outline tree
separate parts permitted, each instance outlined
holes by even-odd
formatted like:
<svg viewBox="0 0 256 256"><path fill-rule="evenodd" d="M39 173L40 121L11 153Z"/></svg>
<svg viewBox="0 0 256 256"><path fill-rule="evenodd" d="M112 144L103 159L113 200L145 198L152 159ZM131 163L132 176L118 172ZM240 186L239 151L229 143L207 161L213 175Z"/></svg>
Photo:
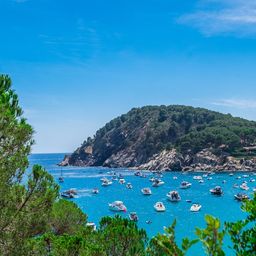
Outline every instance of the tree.
<svg viewBox="0 0 256 256"><path fill-rule="evenodd" d="M242 220L240 220L236 222L227 222L226 221L225 226L230 236L233 243L233 248L238 256L255 255L256 255L256 224L255 226L256 218L256 193L254 193L254 196L252 200L249 200L244 203L241 208L244 211L248 214L246 218Z"/></svg>
<svg viewBox="0 0 256 256"><path fill-rule="evenodd" d="M22 110L19 105L17 94L11 88L11 80L8 76L0 75L0 196L0 255L25 255L26 240L43 232L47 229L47 221L51 212L51 207L58 194L58 187L53 180L52 176L47 173L43 168L38 165L34 166L26 182L24 179L24 173L28 166L28 155L30 152L33 141L32 137L33 133L33 129L22 116Z"/></svg>
<svg viewBox="0 0 256 256"><path fill-rule="evenodd" d="M137 224L127 219L124 219L117 215L113 218L109 217L103 217L100 222L100 226L99 230L100 240L102 242L104 250L107 255L116 256L141 256L145 255L145 244L147 240L146 232L142 229L138 229Z"/></svg>
<svg viewBox="0 0 256 256"><path fill-rule="evenodd" d="M50 222L53 231L56 235L69 234L74 234L81 230L85 227L87 217L75 203L62 199L56 202L55 202L53 206L52 211Z"/></svg>
<svg viewBox="0 0 256 256"><path fill-rule="evenodd" d="M170 227L163 229L165 230L165 234L159 234L154 237L150 240L149 246L147 249L148 256L184 256L190 247L198 241L198 240L190 240L186 238L185 237L182 241L181 249L176 242L175 233L176 220L174 220L174 221Z"/></svg>
<svg viewBox="0 0 256 256"><path fill-rule="evenodd" d="M219 231L220 227L220 220L209 215L205 215L205 219L207 226L205 229L202 229L196 228L196 234L200 240L203 244L205 251L208 256L224 256L225 254L222 248L224 235L225 235L225 230Z"/></svg>

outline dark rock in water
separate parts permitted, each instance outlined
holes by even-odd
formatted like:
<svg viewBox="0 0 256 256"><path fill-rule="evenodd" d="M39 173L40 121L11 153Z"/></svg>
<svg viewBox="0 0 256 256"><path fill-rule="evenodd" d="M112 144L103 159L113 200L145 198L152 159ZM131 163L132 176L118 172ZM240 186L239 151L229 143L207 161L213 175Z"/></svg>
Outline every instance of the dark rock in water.
<svg viewBox="0 0 256 256"><path fill-rule="evenodd" d="M183 171L198 171L196 170L215 171L256 170L256 149L255 145L256 137L256 122L249 121L205 109L174 105L170 106L150 106L139 108L134 108L126 114L114 119L108 123L102 128L96 132L95 138L88 138L73 154L66 156L59 165L64 166L70 165L81 166L101 166L113 168L120 167L139 169L157 170L168 171L172 170Z"/></svg>

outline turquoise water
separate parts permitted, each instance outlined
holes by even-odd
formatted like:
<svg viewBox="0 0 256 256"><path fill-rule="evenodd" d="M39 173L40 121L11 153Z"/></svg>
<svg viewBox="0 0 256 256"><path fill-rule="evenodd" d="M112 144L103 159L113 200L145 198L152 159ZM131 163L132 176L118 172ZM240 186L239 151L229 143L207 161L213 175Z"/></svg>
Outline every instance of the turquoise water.
<svg viewBox="0 0 256 256"><path fill-rule="evenodd" d="M128 217L128 213L132 211L136 211L139 217L138 226L145 229L150 238L159 232L163 233L163 227L171 224L176 217L177 221L176 231L177 235L177 240L180 241L182 237L186 236L193 239L195 227L205 227L204 218L204 214L211 214L217 217L220 217L222 221L234 221L242 218L246 215L240 209L240 203L234 200L234 195L242 190L233 187L234 183L241 184L243 180L247 180L250 190L247 192L250 196L253 187L256 187L256 182L249 182L250 177L256 178L252 173L249 178L236 179L245 173L237 173L231 176L226 173L212 175L212 180L208 180L204 177L204 183L200 183L196 180L192 180L194 175L203 175L198 173L194 173L184 174L177 172L166 173L162 179L165 183L164 185L156 188L152 187L148 177L144 178L134 176L134 172L123 169L112 169L117 173L121 173L127 182L131 182L134 189L127 189L125 185L120 184L114 180L112 185L107 187L102 187L100 177L108 177L107 172L112 170L108 168L91 168L63 167L62 170L65 182L61 184L61 192L70 188L76 188L79 192L77 198L72 199L88 216L88 220L97 224L102 216L114 216L113 212L109 211L108 207L108 203L117 200L123 201L127 208L127 213L120 213L124 217ZM60 176L61 168L55 165L63 159L64 154L34 154L30 156L30 164L40 164L57 179ZM177 203L168 202L166 195L171 190L178 190L181 196L181 201ZM217 197L210 194L208 190L219 184L224 189L224 195L221 197ZM202 207L200 212L194 213L189 211L191 204L185 201L189 200L200 203ZM153 205L158 201L163 201L166 207L166 212L158 213L154 210ZM193 183L190 189L179 189L179 184L184 180ZM140 190L144 187L151 187L152 192L152 196L143 196ZM204 255L197 246L190 251L191 255ZM91 191L93 187L97 187L101 190L99 194L93 195ZM231 250L226 249L229 255L233 255ZM152 224L146 224L146 220L151 220ZM172 179L175 175L178 179ZM150 175L149 171L144 174ZM222 183L224 179L227 183Z"/></svg>

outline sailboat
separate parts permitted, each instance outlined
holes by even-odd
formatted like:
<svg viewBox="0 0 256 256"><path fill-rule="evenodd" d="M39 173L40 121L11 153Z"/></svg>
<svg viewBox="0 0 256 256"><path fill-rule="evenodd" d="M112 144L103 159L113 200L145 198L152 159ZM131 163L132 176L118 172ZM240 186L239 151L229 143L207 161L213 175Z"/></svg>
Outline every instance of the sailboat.
<svg viewBox="0 0 256 256"><path fill-rule="evenodd" d="M63 183L64 182L64 178L62 174L62 167L61 169L61 174L59 178L58 179L59 183Z"/></svg>

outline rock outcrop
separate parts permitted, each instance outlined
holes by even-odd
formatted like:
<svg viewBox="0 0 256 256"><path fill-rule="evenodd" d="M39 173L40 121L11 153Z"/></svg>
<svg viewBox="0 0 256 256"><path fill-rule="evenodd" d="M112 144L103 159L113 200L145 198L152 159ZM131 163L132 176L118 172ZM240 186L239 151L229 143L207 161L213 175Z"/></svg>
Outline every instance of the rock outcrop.
<svg viewBox="0 0 256 256"><path fill-rule="evenodd" d="M60 165L91 166L119 167L140 169L157 170L178 170L182 171L191 170L212 170L221 171L252 170L256 169L256 161L254 157L256 154L256 122L249 121L244 119L238 118L204 109L173 105L174 106L151 106L133 109L126 114L114 119L98 130L93 138L89 138L72 154L64 158Z"/></svg>

